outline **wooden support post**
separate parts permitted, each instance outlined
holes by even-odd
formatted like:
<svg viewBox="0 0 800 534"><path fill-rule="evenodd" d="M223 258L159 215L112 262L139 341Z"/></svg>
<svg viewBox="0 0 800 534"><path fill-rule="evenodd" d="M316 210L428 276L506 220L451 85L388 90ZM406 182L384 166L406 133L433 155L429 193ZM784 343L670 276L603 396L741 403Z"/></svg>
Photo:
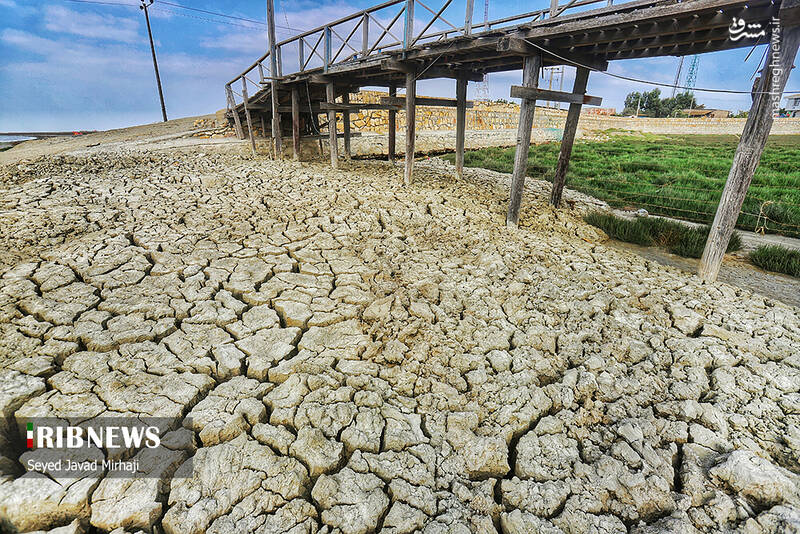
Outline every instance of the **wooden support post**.
<svg viewBox="0 0 800 534"><path fill-rule="evenodd" d="M293 159L297 162L300 158L300 113L299 92L296 86L293 86L291 90L292 125L292 133L294 154Z"/></svg>
<svg viewBox="0 0 800 534"><path fill-rule="evenodd" d="M519 212L524 186L535 107L535 100L523 99L520 106L520 117L519 121L514 165L509 203L506 221L507 226L516 228L519 220ZM538 85L539 72L542 62L540 54L525 57L523 67L523 87L534 87Z"/></svg>
<svg viewBox="0 0 800 534"><path fill-rule="evenodd" d="M410 185L412 176L414 159L415 133L416 83L416 75L414 72L406 73L406 135L405 158L405 166L404 181L405 185Z"/></svg>
<svg viewBox="0 0 800 534"><path fill-rule="evenodd" d="M327 73L332 60L332 36L331 29L329 26L325 26L323 32L323 47L324 52L323 67L323 72Z"/></svg>
<svg viewBox="0 0 800 534"><path fill-rule="evenodd" d="M559 206L566 180L566 176L569 166L569 162L582 107L581 103L570 103L561 143L560 153L554 178L551 196L551 202L553 206L558 207ZM589 73L588 69L582 67L578 67L574 83L573 90L573 94L581 94L585 93L587 85Z"/></svg>
<svg viewBox="0 0 800 534"><path fill-rule="evenodd" d="M465 147L466 111L467 79L463 78L459 78L456 82L456 98L457 102L456 125L456 157L455 162L457 175L459 179L463 178L464 153Z"/></svg>
<svg viewBox="0 0 800 534"><path fill-rule="evenodd" d="M265 118L263 114L260 114L260 119L262 130L262 137L267 138L266 125L266 123Z"/></svg>
<svg viewBox="0 0 800 534"><path fill-rule="evenodd" d="M414 7L415 5L414 0L406 0L405 5L404 37L403 40L403 49L406 50L412 46L414 41Z"/></svg>
<svg viewBox="0 0 800 534"><path fill-rule="evenodd" d="M391 163L395 160L396 142L396 111L390 110L388 114L388 159ZM390 85L388 91L389 97L391 98L396 96L397 92L395 85Z"/></svg>
<svg viewBox="0 0 800 534"><path fill-rule="evenodd" d="M350 110L342 110L343 119L344 145L345 157L349 159L351 158L351 135ZM345 92L342 96L342 103L349 104L349 93Z"/></svg>
<svg viewBox="0 0 800 534"><path fill-rule="evenodd" d="M370 17L368 13L364 13L361 23L362 25L362 58L364 58L368 55L369 51L369 21Z"/></svg>
<svg viewBox="0 0 800 534"><path fill-rule="evenodd" d="M236 106L232 88L229 83L226 87L226 91L228 103L228 108L233 114L236 134L239 139L244 139L244 135L241 122Z"/></svg>
<svg viewBox="0 0 800 534"><path fill-rule="evenodd" d="M779 107L781 95L791 71L800 43L800 26L796 25L792 27L781 26L779 36L779 47L776 53L774 45L769 47L765 66L761 73L760 82L745 124L705 247L698 273L701 279L707 282L714 282L718 275L722 261L754 173L758 165L773 122L773 112ZM782 5L781 14L788 5L793 5L790 1ZM773 28L773 38L777 28Z"/></svg>
<svg viewBox="0 0 800 534"><path fill-rule="evenodd" d="M464 35L470 36L472 32L472 24L474 8L474 0L467 0L466 5L465 22L464 31ZM487 30L484 27L483 31Z"/></svg>
<svg viewBox="0 0 800 534"><path fill-rule="evenodd" d="M251 146L252 151L254 156L256 155L256 148L255 137L250 112L248 108L248 95L246 83L246 80L243 76L242 81L242 86L243 104L248 130Z"/></svg>
<svg viewBox="0 0 800 534"><path fill-rule="evenodd" d="M278 78L280 74L279 60L276 44L274 13L274 4L273 0L267 0L267 12L268 34L270 50L271 101L272 115L271 133L274 145L275 157L278 158L282 156L282 147L279 106L278 83Z"/></svg>
<svg viewBox="0 0 800 534"><path fill-rule="evenodd" d="M336 110L328 110L328 117L329 140L330 148L331 168L338 169L338 147L336 121ZM334 85L331 81L326 84L326 95L328 103L335 103L335 96Z"/></svg>

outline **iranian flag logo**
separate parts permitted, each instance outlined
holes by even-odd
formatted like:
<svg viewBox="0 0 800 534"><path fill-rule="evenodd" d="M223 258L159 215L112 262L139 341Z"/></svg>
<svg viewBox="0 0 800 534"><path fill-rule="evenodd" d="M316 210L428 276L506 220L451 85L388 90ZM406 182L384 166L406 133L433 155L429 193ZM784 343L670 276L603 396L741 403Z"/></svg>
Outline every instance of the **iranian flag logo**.
<svg viewBox="0 0 800 534"><path fill-rule="evenodd" d="M27 448L32 450L34 446L33 441L34 436L33 427L33 423L28 421L27 426Z"/></svg>

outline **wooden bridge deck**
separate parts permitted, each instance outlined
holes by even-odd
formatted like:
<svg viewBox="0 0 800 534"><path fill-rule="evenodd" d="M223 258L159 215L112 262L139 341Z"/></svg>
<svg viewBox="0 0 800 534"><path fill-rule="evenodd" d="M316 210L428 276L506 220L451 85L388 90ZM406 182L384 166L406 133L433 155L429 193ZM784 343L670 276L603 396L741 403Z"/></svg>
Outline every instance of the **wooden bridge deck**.
<svg viewBox="0 0 800 534"><path fill-rule="evenodd" d="M767 0L642 0L566 14L562 12L608 0L574 0L566 5L490 22L488 29L478 26L469 31L464 27L423 36L412 46L404 46L402 42L373 43L360 26L347 38L336 38L332 32L325 29L338 26L335 22L277 44L279 105L289 111L292 87L300 85L300 113L309 110L309 105L326 100L325 83L334 81L337 96L357 90L361 86L403 86L409 65L415 69L417 79L466 77L476 81L487 73L521 69L525 58L538 44L543 66L581 64L603 71L607 61L670 55L679 56L752 46L760 40L752 38L730 39L729 30L734 17L767 25L778 14L780 3ZM250 83L248 103L252 109L271 117L271 77L266 62L269 52L227 86L238 92L239 83ZM283 62L289 47L309 50L303 61L318 59L319 66L299 68L285 75ZM330 56L337 45L342 49L351 48L355 53L339 62L331 61L327 64L320 49ZM364 11L342 19L341 25L361 19L356 25L371 21ZM244 101L234 106L244 120ZM407 1L384 3L406 8ZM357 47L350 44L355 36L361 41ZM510 40L514 43L503 50L502 43ZM527 47L515 46L523 38Z"/></svg>

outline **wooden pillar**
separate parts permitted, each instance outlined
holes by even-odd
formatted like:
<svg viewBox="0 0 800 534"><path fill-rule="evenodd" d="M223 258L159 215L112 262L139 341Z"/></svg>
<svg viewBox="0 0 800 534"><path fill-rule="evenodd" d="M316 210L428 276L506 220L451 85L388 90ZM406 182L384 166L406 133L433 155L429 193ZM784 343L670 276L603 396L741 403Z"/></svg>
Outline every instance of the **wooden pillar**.
<svg viewBox="0 0 800 534"><path fill-rule="evenodd" d="M242 86L243 104L248 130L251 147L253 155L256 155L256 148L255 137L250 112L248 108L248 95L246 83L246 80L243 76L242 81Z"/></svg>
<svg viewBox="0 0 800 534"><path fill-rule="evenodd" d="M233 91L230 85L226 85L226 91L228 103L228 108L232 111L234 120L236 134L239 139L244 139L244 135L240 117L236 108L235 100L233 95Z"/></svg>
<svg viewBox="0 0 800 534"><path fill-rule="evenodd" d="M395 158L396 144L396 111L392 110L389 110L388 115L388 161L393 162ZM397 91L395 85L389 85L389 97L396 97Z"/></svg>
<svg viewBox="0 0 800 534"><path fill-rule="evenodd" d="M350 160L351 157L351 131L350 114L349 110L344 110L343 113L344 145L345 157ZM342 96L342 103L346 105L350 103L348 90Z"/></svg>
<svg viewBox="0 0 800 534"><path fill-rule="evenodd" d="M331 167L335 169L338 168L338 149L337 138L336 115L336 110L327 110L328 120ZM334 84L330 82L326 84L326 97L329 104L335 103L335 97Z"/></svg>
<svg viewBox="0 0 800 534"><path fill-rule="evenodd" d="M406 74L406 135L405 158L405 166L404 181L405 185L410 185L412 176L414 157L415 135L415 119L416 97L416 74L413 70Z"/></svg>
<svg viewBox="0 0 800 534"><path fill-rule="evenodd" d="M716 213L701 260L698 274L705 282L712 282L716 280L728 245L748 189L766 143L773 121L773 113L780 105L781 95L791 71L800 43L800 25L791 27L781 26L779 48L777 53L771 45L765 66L761 74L761 80L749 112ZM780 10L782 16L787 6L794 4L795 11L800 2L787 1ZM777 29L773 27L773 39Z"/></svg>
<svg viewBox="0 0 800 534"><path fill-rule="evenodd" d="M282 145L279 108L278 79L280 75L279 58L279 52L276 47L276 43L273 0L267 0L267 17L270 52L271 97L272 126L271 130L274 146L276 158L282 156Z"/></svg>
<svg viewBox="0 0 800 534"><path fill-rule="evenodd" d="M294 154L293 159L297 162L300 158L300 115L299 92L295 85L291 90L291 101L292 123L292 133Z"/></svg>
<svg viewBox="0 0 800 534"><path fill-rule="evenodd" d="M464 153L465 147L466 111L466 104L467 86L468 80L465 78L458 78L456 82L456 138L456 157L455 162L457 175L459 179L463 178Z"/></svg>
<svg viewBox="0 0 800 534"><path fill-rule="evenodd" d="M314 126L314 130L319 134L321 134L321 126L318 114L314 113L310 113L311 119ZM322 157L324 156L323 143L321 136L318 136L317 141L318 139L318 146L319 156Z"/></svg>
<svg viewBox="0 0 800 534"><path fill-rule="evenodd" d="M519 212L524 186L531 135L536 101L531 99L522 99L520 107L520 117L519 121L514 165L509 203L506 221L507 226L516 228L519 218ZM523 86L536 88L538 84L539 72L541 65L541 55L537 54L525 58L523 66Z"/></svg>
<svg viewBox="0 0 800 534"><path fill-rule="evenodd" d="M566 180L566 176L569 166L569 162L582 107L582 103L571 103L568 111L561 143L560 153L554 178L551 196L551 202L553 206L558 207L559 206ZM573 93L578 94L585 94L590 70L578 66L573 88Z"/></svg>

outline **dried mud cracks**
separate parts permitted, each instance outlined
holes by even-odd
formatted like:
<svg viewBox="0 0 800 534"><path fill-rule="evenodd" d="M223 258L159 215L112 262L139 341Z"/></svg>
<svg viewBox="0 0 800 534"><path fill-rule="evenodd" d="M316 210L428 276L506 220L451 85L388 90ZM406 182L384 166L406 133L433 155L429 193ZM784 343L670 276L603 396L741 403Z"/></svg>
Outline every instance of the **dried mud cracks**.
<svg viewBox="0 0 800 534"><path fill-rule="evenodd" d="M602 246L602 236L579 220L575 210L550 211L538 183L528 191L519 231L502 227L506 190L490 172L470 171L463 182L454 181L451 168L437 161L421 163L413 187L402 188L399 172L381 163L353 163L338 173L318 165L253 161L227 155L112 154L93 157L55 157L6 169L0 189L0 402L3 436L0 451L0 515L7 530L199 533L435 533L800 532L800 322L797 310L724 285L702 286L693 277ZM20 471L18 419L73 414L191 417L171 434L175 454L167 462L143 464L158 477L138 480L53 480Z"/></svg>

